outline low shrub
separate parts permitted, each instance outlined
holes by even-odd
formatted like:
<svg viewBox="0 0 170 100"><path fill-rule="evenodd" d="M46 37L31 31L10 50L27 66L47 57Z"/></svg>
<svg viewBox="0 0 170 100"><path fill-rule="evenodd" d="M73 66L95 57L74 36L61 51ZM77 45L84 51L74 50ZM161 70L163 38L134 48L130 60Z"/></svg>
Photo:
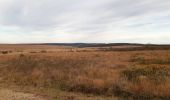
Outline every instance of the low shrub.
<svg viewBox="0 0 170 100"><path fill-rule="evenodd" d="M10 52L8 51L1 51L2 54L8 54Z"/></svg>
<svg viewBox="0 0 170 100"><path fill-rule="evenodd" d="M127 80L127 83L122 88L129 92L133 95L133 98L139 99L140 97L140 100L156 99L163 100L161 99L166 100L170 99L170 90L169 92L170 87L169 83L170 77L170 68L169 66L159 67L148 66L146 67L135 67L123 70L121 75L123 76L121 77L125 79L123 80Z"/></svg>

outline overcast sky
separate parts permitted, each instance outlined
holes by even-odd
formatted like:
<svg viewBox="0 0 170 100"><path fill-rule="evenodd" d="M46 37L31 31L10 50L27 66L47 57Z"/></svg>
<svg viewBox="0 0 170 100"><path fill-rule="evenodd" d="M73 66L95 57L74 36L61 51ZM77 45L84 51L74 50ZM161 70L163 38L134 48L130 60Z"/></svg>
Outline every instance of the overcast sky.
<svg viewBox="0 0 170 100"><path fill-rule="evenodd" d="M162 44L169 43L170 45L170 0L0 0L0 43L38 43L61 42L102 42L106 43L113 42L120 42L143 43L158 43Z"/></svg>

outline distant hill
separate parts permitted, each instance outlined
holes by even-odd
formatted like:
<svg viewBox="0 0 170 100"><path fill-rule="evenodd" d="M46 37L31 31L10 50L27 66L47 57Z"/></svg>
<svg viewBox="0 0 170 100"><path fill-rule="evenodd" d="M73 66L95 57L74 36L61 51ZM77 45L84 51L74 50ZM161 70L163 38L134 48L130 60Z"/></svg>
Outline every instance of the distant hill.
<svg viewBox="0 0 170 100"><path fill-rule="evenodd" d="M101 51L132 51L147 50L170 50L170 45L166 45L154 44L146 44L130 43L45 43L43 44L38 44L41 45L46 45L61 46L67 46L80 48L84 48L95 47L99 49Z"/></svg>
<svg viewBox="0 0 170 100"><path fill-rule="evenodd" d="M85 47L104 47L117 46L142 46L145 44L141 44L129 43L45 43L40 45L50 45L63 46L69 46L82 48Z"/></svg>

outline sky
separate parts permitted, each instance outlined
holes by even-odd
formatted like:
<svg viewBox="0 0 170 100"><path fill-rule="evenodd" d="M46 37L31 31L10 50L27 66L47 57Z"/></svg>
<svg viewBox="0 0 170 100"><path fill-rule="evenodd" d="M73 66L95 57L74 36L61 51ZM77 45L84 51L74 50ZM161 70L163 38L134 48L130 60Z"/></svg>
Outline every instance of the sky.
<svg viewBox="0 0 170 100"><path fill-rule="evenodd" d="M79 42L84 43L147 43L170 44L170 0L0 0L0 43L75 43Z"/></svg>

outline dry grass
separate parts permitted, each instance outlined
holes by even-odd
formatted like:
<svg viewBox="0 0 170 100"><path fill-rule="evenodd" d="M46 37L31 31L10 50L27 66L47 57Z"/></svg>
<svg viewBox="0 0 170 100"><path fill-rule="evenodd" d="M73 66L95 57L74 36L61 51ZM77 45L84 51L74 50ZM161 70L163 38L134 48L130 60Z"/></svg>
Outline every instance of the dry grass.
<svg viewBox="0 0 170 100"><path fill-rule="evenodd" d="M148 66L146 67L141 67L135 68L137 67L130 68L123 71L122 72L122 77L126 79L127 81L126 86L125 88L136 98L141 98L150 99L154 98L161 99L169 99L170 97L170 84L169 86L170 80L170 68L169 66L163 67Z"/></svg>
<svg viewBox="0 0 170 100"><path fill-rule="evenodd" d="M6 89L2 89L4 88L0 89L0 96L1 100L47 100L43 98L41 96L37 96L33 94L18 92Z"/></svg>
<svg viewBox="0 0 170 100"><path fill-rule="evenodd" d="M54 52L52 53L43 51L47 50L41 50L44 52L30 53L1 55L0 64L5 67L0 67L1 76L4 83L9 84L13 84L26 87L28 86L34 88L52 89L70 92L72 93L76 92L86 94L91 94L101 96L105 96L105 98L109 96L117 96L122 99L137 100L160 99L166 100L170 99L170 68L168 60L166 60L170 58L170 51L167 50L163 51L135 51L131 52L127 51L122 52L104 52L100 51L92 52L80 52L76 51L72 52Z"/></svg>
<svg viewBox="0 0 170 100"><path fill-rule="evenodd" d="M48 87L58 87L58 86L62 89L70 91L78 91L86 93L90 93L101 94L105 93L112 86L109 86L118 76L117 71L114 70L111 66L111 62L104 59L101 60L100 57L95 57L97 58L85 56L83 57L79 55L79 53L68 53L70 54L66 54L55 56L57 57L51 56L42 56L38 57L37 55L19 56L16 58L12 59L7 67L5 67L3 72L8 73L8 74L4 80L11 80L17 84L28 85Z"/></svg>

